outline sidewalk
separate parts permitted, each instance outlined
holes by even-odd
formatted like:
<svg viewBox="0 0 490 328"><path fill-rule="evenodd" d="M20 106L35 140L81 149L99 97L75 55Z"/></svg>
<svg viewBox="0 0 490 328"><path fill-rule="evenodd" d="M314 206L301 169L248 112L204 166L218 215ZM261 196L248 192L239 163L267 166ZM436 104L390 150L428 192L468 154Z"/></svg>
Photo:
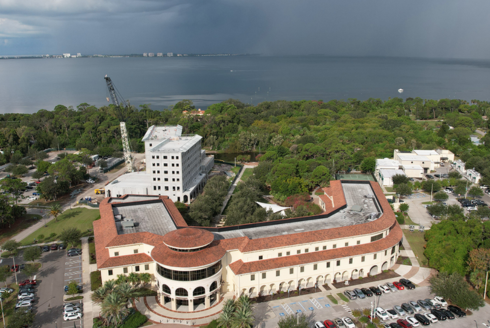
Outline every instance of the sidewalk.
<svg viewBox="0 0 490 328"><path fill-rule="evenodd" d="M93 304L91 298L91 294L90 267L89 248L88 237L82 237L82 271L83 295L83 327L92 327L93 323Z"/></svg>

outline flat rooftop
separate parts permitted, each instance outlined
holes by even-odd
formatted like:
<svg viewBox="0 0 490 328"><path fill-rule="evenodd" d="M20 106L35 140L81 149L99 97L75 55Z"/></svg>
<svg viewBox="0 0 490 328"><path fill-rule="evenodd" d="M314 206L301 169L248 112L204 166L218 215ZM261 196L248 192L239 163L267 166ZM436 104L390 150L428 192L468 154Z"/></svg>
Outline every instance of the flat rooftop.
<svg viewBox="0 0 490 328"><path fill-rule="evenodd" d="M148 141L153 140L157 141L166 139L172 137L179 137L182 135L182 131L183 127L179 125L175 126L156 126L152 125L154 126L149 127L142 140L143 141Z"/></svg>
<svg viewBox="0 0 490 328"><path fill-rule="evenodd" d="M419 161L430 162L431 160L427 157L414 154L410 153L411 154L407 154L397 153L398 157L402 160Z"/></svg>
<svg viewBox="0 0 490 328"><path fill-rule="evenodd" d="M274 236L292 234L303 232L320 230L361 224L373 220L372 213L377 219L380 215L376 205L377 200L374 193L369 184L343 183L342 186L347 204L347 208L333 215L318 219L313 219L299 222L295 222L266 226L262 226L250 228L244 227L233 231L213 232L216 239L227 239L241 237L245 236L251 239L265 238ZM361 206L363 211L359 212L356 211L355 205ZM354 207L354 210L350 210Z"/></svg>
<svg viewBox="0 0 490 328"><path fill-rule="evenodd" d="M170 137L165 139L155 146L148 151L152 152L185 152L197 143L203 138L197 134L193 136L175 137Z"/></svg>
<svg viewBox="0 0 490 328"><path fill-rule="evenodd" d="M158 200L159 198L158 196L138 195L129 195L124 198L110 198L108 202L111 203L128 203L141 201L154 200Z"/></svg>
<svg viewBox="0 0 490 328"><path fill-rule="evenodd" d="M159 201L143 204L136 204L129 206L121 204L120 205L116 204L112 206L113 211L116 224L117 231L119 235L140 232L148 232L160 235L164 235L171 231L176 230L176 226L163 203ZM130 228L123 228L123 222L129 221L134 223L134 227ZM115 215L122 215L123 220L117 220ZM149 200L147 196L144 200ZM153 197L157 200L158 200L158 197ZM121 199L117 199L118 202Z"/></svg>

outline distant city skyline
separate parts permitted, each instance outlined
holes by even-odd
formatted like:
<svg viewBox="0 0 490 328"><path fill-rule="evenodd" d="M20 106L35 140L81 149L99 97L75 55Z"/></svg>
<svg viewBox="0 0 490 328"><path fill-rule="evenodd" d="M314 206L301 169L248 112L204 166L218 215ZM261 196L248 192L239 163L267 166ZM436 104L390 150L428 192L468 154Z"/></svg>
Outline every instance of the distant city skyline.
<svg viewBox="0 0 490 328"><path fill-rule="evenodd" d="M415 0L409 1L365 0L313 0L305 2L293 0L246 1L232 0L212 0L201 2L186 0L141 1L133 0L89 0L85 1L65 0L26 0L20 1L0 0L0 56L13 55L58 54L69 52L87 54L141 54L145 52L154 54L171 52L175 54L208 53L225 53L273 55L296 55L319 54L331 56L366 56L487 59L490 55L490 37L486 31L490 30L490 22L486 16L490 9L490 2L483 0L474 0L470 3L458 0Z"/></svg>

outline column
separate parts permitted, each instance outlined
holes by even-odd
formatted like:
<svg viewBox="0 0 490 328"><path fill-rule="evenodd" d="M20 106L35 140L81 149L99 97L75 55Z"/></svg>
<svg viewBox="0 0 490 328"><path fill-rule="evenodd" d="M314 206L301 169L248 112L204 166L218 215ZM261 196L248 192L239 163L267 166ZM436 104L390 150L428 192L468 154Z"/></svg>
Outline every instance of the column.
<svg viewBox="0 0 490 328"><path fill-rule="evenodd" d="M171 300L171 309L175 311L177 310L176 304L176 300L177 299L173 298Z"/></svg>
<svg viewBox="0 0 490 328"><path fill-rule="evenodd" d="M193 312L194 310L194 303L193 305L194 301L193 303L194 300L193 299L189 299L188 302L188 310L189 312Z"/></svg>
<svg viewBox="0 0 490 328"><path fill-rule="evenodd" d="M210 307L210 297L208 294L205 298L205 309L206 309Z"/></svg>

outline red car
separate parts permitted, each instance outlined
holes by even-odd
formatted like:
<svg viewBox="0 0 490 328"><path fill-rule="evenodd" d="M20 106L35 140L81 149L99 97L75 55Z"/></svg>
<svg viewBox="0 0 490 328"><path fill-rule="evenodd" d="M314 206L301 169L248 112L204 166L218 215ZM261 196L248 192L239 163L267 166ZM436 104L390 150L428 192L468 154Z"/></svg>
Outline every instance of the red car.
<svg viewBox="0 0 490 328"><path fill-rule="evenodd" d="M325 327L328 328L336 328L335 324L331 321L329 320L325 320L324 323Z"/></svg>
<svg viewBox="0 0 490 328"><path fill-rule="evenodd" d="M15 265L15 268L14 265L12 265L11 268L11 272L18 272L19 270L19 265Z"/></svg>
<svg viewBox="0 0 490 328"><path fill-rule="evenodd" d="M36 285L37 283L37 281L35 280L31 280L27 279L27 280L20 282L19 281L19 286L32 285Z"/></svg>
<svg viewBox="0 0 490 328"><path fill-rule="evenodd" d="M403 284L402 284L399 282L393 282L394 286L399 290L404 290L404 288Z"/></svg>
<svg viewBox="0 0 490 328"><path fill-rule="evenodd" d="M397 322L401 327L406 328L411 328L414 326L407 321L408 320L402 319L398 319Z"/></svg>

